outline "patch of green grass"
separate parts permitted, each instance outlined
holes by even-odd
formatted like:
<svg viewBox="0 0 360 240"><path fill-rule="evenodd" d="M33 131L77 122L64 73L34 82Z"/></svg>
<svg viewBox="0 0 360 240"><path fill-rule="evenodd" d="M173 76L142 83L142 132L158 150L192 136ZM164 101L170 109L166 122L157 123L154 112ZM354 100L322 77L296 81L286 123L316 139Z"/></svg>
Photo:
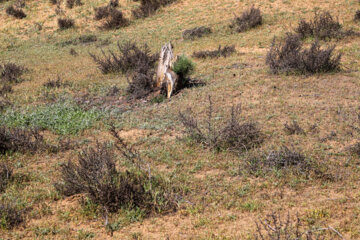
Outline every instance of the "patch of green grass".
<svg viewBox="0 0 360 240"><path fill-rule="evenodd" d="M5 112L0 118L1 123L10 127L32 127L39 128L43 130L49 130L57 134L63 135L72 134L76 134L85 129L92 127L95 122L100 119L101 113L96 110L91 110L85 111L78 106L70 102L59 102L51 105L28 108L22 111L14 110L11 109Z"/></svg>

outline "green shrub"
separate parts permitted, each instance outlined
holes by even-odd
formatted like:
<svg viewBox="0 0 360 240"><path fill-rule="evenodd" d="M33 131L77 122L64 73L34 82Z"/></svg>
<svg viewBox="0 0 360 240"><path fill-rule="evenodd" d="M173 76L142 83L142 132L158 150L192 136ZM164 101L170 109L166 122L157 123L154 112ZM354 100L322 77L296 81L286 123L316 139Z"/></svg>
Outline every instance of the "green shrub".
<svg viewBox="0 0 360 240"><path fill-rule="evenodd" d="M174 65L174 72L178 74L180 77L181 78L185 78L194 72L195 68L195 64L188 58L186 56L182 55L177 60Z"/></svg>
<svg viewBox="0 0 360 240"><path fill-rule="evenodd" d="M12 127L32 127L39 128L43 130L49 130L57 134L65 135L68 134L76 134L83 130L91 127L95 121L99 120L101 113L95 110L90 110L86 111L70 102L59 102L46 106L41 106L34 108L29 108L22 111L9 110L0 117L0 121L5 125Z"/></svg>

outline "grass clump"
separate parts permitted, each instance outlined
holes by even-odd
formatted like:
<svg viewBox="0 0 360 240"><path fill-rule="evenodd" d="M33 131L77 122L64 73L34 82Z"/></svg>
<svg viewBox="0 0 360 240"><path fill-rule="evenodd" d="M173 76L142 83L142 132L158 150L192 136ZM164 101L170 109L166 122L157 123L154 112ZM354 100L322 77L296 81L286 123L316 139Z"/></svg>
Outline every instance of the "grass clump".
<svg viewBox="0 0 360 240"><path fill-rule="evenodd" d="M251 8L242 13L241 17L236 16L233 20L229 27L239 33L242 32L246 31L257 26L261 25L263 20L262 17L260 9L253 6Z"/></svg>
<svg viewBox="0 0 360 240"><path fill-rule="evenodd" d="M132 167L126 170L121 170L116 167L114 153L108 148L106 143L102 144L97 144L95 148L84 149L79 156L78 163L69 162L61 166L62 182L55 184L56 189L65 196L69 196L80 193L84 193L90 198L92 202L101 206L105 209L105 213L110 212L116 212L120 209L142 209L145 213L158 212L166 212L175 210L177 207L173 191L166 181L160 176L156 175L152 175L149 165L141 158L137 151L127 145L117 134L113 128L116 141L115 146L122 156Z"/></svg>
<svg viewBox="0 0 360 240"><path fill-rule="evenodd" d="M188 109L187 112L180 112L179 115L180 122L184 125L186 132L190 138L206 147L218 151L225 150L229 150L233 152L242 152L258 146L263 142L264 137L256 123L246 121L241 123L239 120L239 116L241 112L240 106L233 106L231 110L231 117L217 125L214 124L214 112L213 105L210 95L209 97L209 105L207 115L206 126L199 124L198 120L194 117L191 109Z"/></svg>
<svg viewBox="0 0 360 240"><path fill-rule="evenodd" d="M326 12L320 12L315 13L314 19L308 22L303 19L300 21L298 26L295 30L296 34L297 32L301 38L313 37L322 40L329 40L335 38L340 39L348 35L354 34L354 31L343 31L342 26L338 21L334 19L330 13L325 11Z"/></svg>
<svg viewBox="0 0 360 240"><path fill-rule="evenodd" d="M95 62L99 68L104 74L120 72L125 73L143 68L154 68L156 62L158 58L158 54L152 54L149 48L146 44L141 48L137 46L135 42L128 41L120 45L119 41L117 45L118 49L118 53L109 50L109 55L102 51L103 58L100 57L93 54L89 54ZM145 73L142 70L141 73Z"/></svg>
<svg viewBox="0 0 360 240"><path fill-rule="evenodd" d="M22 19L26 17L27 16L22 9L15 8L12 4L11 6L10 6L6 8L6 12L7 14L12 16L18 19Z"/></svg>
<svg viewBox="0 0 360 240"><path fill-rule="evenodd" d="M71 9L75 6L80 6L84 4L80 1L82 0L66 0L66 6Z"/></svg>
<svg viewBox="0 0 360 240"><path fill-rule="evenodd" d="M91 127L100 117L101 113L95 110L90 110L86 111L73 103L67 101L63 102L57 102L53 104L45 106L40 106L26 109L22 111L7 110L4 115L0 116L0 121L4 124L11 127L34 127L43 130L49 130L57 134L63 135L70 134L77 134L83 130Z"/></svg>
<svg viewBox="0 0 360 240"><path fill-rule="evenodd" d="M64 17L62 18L58 18L58 25L59 29L63 30L71 28L73 28L75 24L75 21L73 19Z"/></svg>
<svg viewBox="0 0 360 240"><path fill-rule="evenodd" d="M297 122L298 121L293 121L293 122L289 124L287 123L284 124L284 129L286 133L290 135L299 134L306 135L305 131L304 130Z"/></svg>
<svg viewBox="0 0 360 240"><path fill-rule="evenodd" d="M65 87L70 85L70 83L68 82L64 82L60 77L59 75L55 80L50 79L42 85L45 87L50 89L55 88Z"/></svg>
<svg viewBox="0 0 360 240"><path fill-rule="evenodd" d="M3 126L0 129L0 154L4 154L8 152L20 152L22 153L29 152L33 153L43 148L45 145L43 137L37 129L32 129L28 130L17 128L11 128Z"/></svg>
<svg viewBox="0 0 360 240"><path fill-rule="evenodd" d="M208 35L212 33L212 32L211 28L203 26L199 27L196 27L192 29L185 30L182 34L183 39L188 40L194 40L196 38L200 38L206 35Z"/></svg>
<svg viewBox="0 0 360 240"><path fill-rule="evenodd" d="M111 29L117 29L119 28L128 26L130 24L128 19L126 19L121 11L114 8L110 8L108 16L101 28L108 30Z"/></svg>
<svg viewBox="0 0 360 240"><path fill-rule="evenodd" d="M136 18L138 19L140 18L144 18L148 17L152 15L159 9L162 7L170 4L177 1L178 0L140 0L140 6L132 11L132 15Z"/></svg>
<svg viewBox="0 0 360 240"><path fill-rule="evenodd" d="M0 202L0 228L10 230L24 222L23 211L20 211L12 204Z"/></svg>
<svg viewBox="0 0 360 240"><path fill-rule="evenodd" d="M360 21L360 10L357 10L355 14L354 19L356 21Z"/></svg>
<svg viewBox="0 0 360 240"><path fill-rule="evenodd" d="M341 54L335 55L334 54L335 45L322 49L320 43L317 41L311 44L310 48L304 50L303 44L298 35L294 34L288 33L283 40L278 42L274 39L266 58L266 62L270 67L271 71L276 74L279 73L292 73L311 74L338 71L340 68Z"/></svg>
<svg viewBox="0 0 360 240"><path fill-rule="evenodd" d="M196 58L203 58L201 59L209 58L228 57L232 54L236 52L235 45L231 46L225 46L223 49L219 44L218 50L208 51L204 51L194 52L192 56Z"/></svg>

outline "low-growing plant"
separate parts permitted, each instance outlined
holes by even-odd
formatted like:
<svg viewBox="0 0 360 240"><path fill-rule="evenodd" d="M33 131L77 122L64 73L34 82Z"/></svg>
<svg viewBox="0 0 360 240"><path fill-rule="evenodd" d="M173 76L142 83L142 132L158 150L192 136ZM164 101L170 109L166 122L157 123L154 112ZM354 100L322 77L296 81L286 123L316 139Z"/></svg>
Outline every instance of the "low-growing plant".
<svg viewBox="0 0 360 240"><path fill-rule="evenodd" d="M101 6L103 7L98 7L94 9L95 14L94 19L96 20L100 20L108 17L110 13L110 9L112 9L108 6Z"/></svg>
<svg viewBox="0 0 360 240"><path fill-rule="evenodd" d="M202 59L209 58L228 57L235 52L236 52L235 45L231 46L225 46L223 49L220 44L218 50L208 51L202 51L194 52L192 56L196 58L204 58Z"/></svg>
<svg viewBox="0 0 360 240"><path fill-rule="evenodd" d="M69 52L70 54L70 55L74 56L78 56L78 54L74 48L71 48Z"/></svg>
<svg viewBox="0 0 360 240"><path fill-rule="evenodd" d="M356 21L360 21L360 10L357 10L354 16L354 20Z"/></svg>
<svg viewBox="0 0 360 240"><path fill-rule="evenodd" d="M278 170L285 169L293 169L291 170L297 169L295 170L302 173L306 173L310 170L311 166L309 162L304 155L294 150L290 150L290 149L284 146L279 150L271 151L264 160L264 166L269 169L274 169Z"/></svg>
<svg viewBox="0 0 360 240"><path fill-rule="evenodd" d="M356 154L358 156L360 156L360 142L358 142L354 144L349 147L348 150L351 152L349 153Z"/></svg>
<svg viewBox="0 0 360 240"><path fill-rule="evenodd" d="M121 45L119 41L117 45L118 49L118 54L110 50L107 55L102 49L103 58L90 53L90 55L98 66L101 71L105 74L119 72L126 73L130 71L138 70L141 68L154 68L155 64L158 59L158 54L152 54L149 48L146 44L141 48L138 47L135 42L127 41L122 44ZM143 73L147 71L139 71Z"/></svg>
<svg viewBox="0 0 360 240"><path fill-rule="evenodd" d="M300 39L296 34L287 33L284 39L278 42L277 43L275 37L266 58L266 62L270 67L271 71L274 73L291 73L312 74L319 73L336 71L340 69L341 54L335 55L334 53L335 45L322 49L320 43L317 41L311 44L310 48L306 49L303 48L303 44Z"/></svg>
<svg viewBox="0 0 360 240"><path fill-rule="evenodd" d="M145 63L144 65L140 66L138 66L132 75L131 80L129 78L128 81L129 85L126 91L129 95L130 99L137 99L144 98L146 97L156 89L154 78L155 72L154 68L150 65Z"/></svg>
<svg viewBox="0 0 360 240"><path fill-rule="evenodd" d="M0 96L3 96L7 94L7 93L11 93L13 90L11 86L9 85L5 85L7 84L3 85L4 86L0 87Z"/></svg>
<svg viewBox="0 0 360 240"><path fill-rule="evenodd" d="M212 33L212 32L211 28L203 26L199 27L196 27L192 29L186 30L182 33L183 39L190 40L194 40L196 38L200 38L206 35L208 35Z"/></svg>
<svg viewBox="0 0 360 240"><path fill-rule="evenodd" d="M80 6L84 4L80 1L82 0L66 0L66 6L71 9L75 6Z"/></svg>
<svg viewBox="0 0 360 240"><path fill-rule="evenodd" d="M11 166L9 164L5 163L0 163L0 192L1 194L5 190L7 186L11 181L13 177L13 170Z"/></svg>
<svg viewBox="0 0 360 240"><path fill-rule="evenodd" d="M0 122L10 127L31 127L38 128L42 130L49 130L57 134L63 135L70 134L76 134L85 129L90 127L100 118L101 114L100 112L94 109L84 110L70 101L60 101L46 106L30 107L22 111L18 111L10 109L6 111L4 115L0 115Z"/></svg>
<svg viewBox="0 0 360 240"><path fill-rule="evenodd" d="M7 152L23 152L21 153L29 152L33 153L45 147L45 143L43 137L37 129L26 130L18 128L10 128L3 126L0 129L0 154L4 154Z"/></svg>
<svg viewBox="0 0 360 240"><path fill-rule="evenodd" d="M242 13L240 17L236 16L232 21L229 27L237 32L243 32L255 27L261 25L263 20L262 17L260 9L253 6L251 8Z"/></svg>
<svg viewBox="0 0 360 240"><path fill-rule="evenodd" d="M3 229L7 229L9 230L19 225L23 222L24 222L24 218L23 215L24 211L21 211L16 208L13 204L0 202L0 228Z"/></svg>
<svg viewBox="0 0 360 240"><path fill-rule="evenodd" d="M49 0L49 1L52 5L56 5L58 2L58 0Z"/></svg>
<svg viewBox="0 0 360 240"><path fill-rule="evenodd" d="M132 11L132 15L136 18L145 18L150 16L154 14L160 7L165 6L177 1L178 0L140 0L140 6Z"/></svg>
<svg viewBox="0 0 360 240"><path fill-rule="evenodd" d="M109 5L109 6L114 8L119 7L119 0L110 0Z"/></svg>
<svg viewBox="0 0 360 240"><path fill-rule="evenodd" d="M22 75L26 70L23 66L18 65L14 63L8 63L6 64L0 65L0 80L5 83L17 83L21 82L21 79L20 78Z"/></svg>
<svg viewBox="0 0 360 240"><path fill-rule="evenodd" d="M26 17L27 16L22 9L16 8L12 5L6 8L6 12L7 14L12 16L18 19L22 19Z"/></svg>
<svg viewBox="0 0 360 240"><path fill-rule="evenodd" d="M75 23L75 21L74 20L70 18L62 17L63 18L58 18L58 26L61 30L68 29L74 27Z"/></svg>
<svg viewBox="0 0 360 240"><path fill-rule="evenodd" d="M347 31L342 30L342 25L338 21L334 19L330 13L325 11L326 12L319 12L315 13L314 19L308 22L304 19L300 20L298 27L294 31L299 34L301 38L314 37L321 40L329 40L333 38L339 39L344 37L355 33L351 30Z"/></svg>
<svg viewBox="0 0 360 240"><path fill-rule="evenodd" d="M214 124L214 112L213 105L210 95L209 98L209 105L207 113L206 128L203 124L199 124L197 119L193 115L192 110L188 108L187 112L179 112L179 119L184 126L187 134L195 141L202 144L206 147L219 151L224 150L229 150L235 152L242 152L258 146L263 142L264 137L256 123L250 121L246 121L242 123L239 120L240 110L240 106L233 106L231 112L231 117L223 123L223 128Z"/></svg>
<svg viewBox="0 0 360 240"><path fill-rule="evenodd" d="M284 124L284 129L286 133L290 135L297 134L301 134L306 135L305 131L301 127L297 122L298 121L291 121L293 122L289 124L287 123Z"/></svg>
<svg viewBox="0 0 360 240"><path fill-rule="evenodd" d="M71 84L68 82L64 82L60 77L59 75L57 78L53 80L50 79L42 85L45 87L48 88L57 88L69 86Z"/></svg>
<svg viewBox="0 0 360 240"><path fill-rule="evenodd" d="M281 217L280 213L276 213L272 213L267 215L264 219L260 219L256 223L256 232L253 237L257 240L309 240L332 239L344 239L342 235L338 231L331 227L312 228L303 223L303 221L298 215L294 218L290 216L289 212L285 218Z"/></svg>
<svg viewBox="0 0 360 240"><path fill-rule="evenodd" d="M128 26L130 24L128 19L126 19L121 11L114 8L110 8L108 17L107 18L101 28L106 29L117 29L119 28Z"/></svg>

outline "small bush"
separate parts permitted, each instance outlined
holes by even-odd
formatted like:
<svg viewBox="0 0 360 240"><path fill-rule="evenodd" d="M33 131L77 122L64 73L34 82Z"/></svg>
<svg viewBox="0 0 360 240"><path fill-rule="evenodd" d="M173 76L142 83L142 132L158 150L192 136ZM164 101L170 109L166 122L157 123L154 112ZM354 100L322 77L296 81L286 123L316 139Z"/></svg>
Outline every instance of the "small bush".
<svg viewBox="0 0 360 240"><path fill-rule="evenodd" d="M14 6L10 6L6 8L6 13L9 15L13 16L18 19L22 19L26 17L27 16L22 9L15 8Z"/></svg>
<svg viewBox="0 0 360 240"><path fill-rule="evenodd" d="M111 7L115 8L119 6L119 0L110 0L109 5Z"/></svg>
<svg viewBox="0 0 360 240"><path fill-rule="evenodd" d="M66 6L71 9L75 6L80 6L84 4L80 1L82 0L66 0Z"/></svg>
<svg viewBox="0 0 360 240"><path fill-rule="evenodd" d="M94 9L95 13L94 19L96 20L100 20L108 17L110 13L110 9L109 6L102 6L104 7L99 7Z"/></svg>
<svg viewBox="0 0 360 240"><path fill-rule="evenodd" d="M4 126L0 128L0 154L4 154L8 152L20 152L22 153L29 152L33 153L45 147L44 139L37 129L25 130L17 128L9 128Z"/></svg>
<svg viewBox="0 0 360 240"><path fill-rule="evenodd" d="M117 28L125 27L129 25L129 20L125 18L122 12L116 9L112 8L111 8L109 12L109 15L105 22L102 26L103 29L119 29Z"/></svg>
<svg viewBox="0 0 360 240"><path fill-rule="evenodd" d="M105 74L111 73L118 72L126 73L130 71L134 71L136 69L145 68L147 69L154 68L155 64L158 59L158 54L152 54L149 48L146 44L141 48L138 47L135 42L128 41L123 44L117 43L119 53L117 54L110 50L108 56L103 50L102 53L104 58L99 57L95 55L89 54L98 65L99 69ZM137 71L142 73L147 72L143 70L141 71Z"/></svg>
<svg viewBox="0 0 360 240"><path fill-rule="evenodd" d="M56 88L65 87L71 85L67 82L64 82L60 77L59 75L57 78L58 79L52 80L50 79L42 85L45 87L48 88Z"/></svg>
<svg viewBox="0 0 360 240"><path fill-rule="evenodd" d="M239 17L236 16L233 20L229 27L237 32L243 32L260 25L262 24L262 17L260 9L256 8L254 6L242 13L243 14Z"/></svg>
<svg viewBox="0 0 360 240"><path fill-rule="evenodd" d="M307 173L310 169L310 165L305 156L300 153L297 152L286 147L283 147L279 150L270 152L266 158L264 160L264 166L268 168L269 169L275 169L279 170L284 169L292 169L292 170L296 169L298 172L303 173Z"/></svg>
<svg viewBox="0 0 360 240"><path fill-rule="evenodd" d="M215 126L214 123L214 113L213 106L210 96L209 99L209 105L207 115L206 127L198 123L197 119L193 117L191 109L186 112L179 112L179 119L184 126L188 135L197 142L202 144L206 147L219 151L224 150L229 150L235 152L241 152L256 147L262 143L263 139L263 135L255 123L249 122L240 123L238 119L240 112L240 107L232 107L231 118L222 123L225 127Z"/></svg>
<svg viewBox="0 0 360 240"><path fill-rule="evenodd" d="M319 42L314 42L309 49L303 49L303 45L300 39L297 35L288 33L285 38L277 43L275 39L274 39L266 58L266 62L270 67L271 71L274 73L296 73L296 72L304 74L306 73L311 74L336 71L340 69L340 64L341 54L334 56L334 52L335 46L329 47L325 49L321 49Z"/></svg>
<svg viewBox="0 0 360 240"><path fill-rule="evenodd" d="M4 163L0 163L0 193L2 193L6 188L10 181L12 180L13 176L13 169L9 165Z"/></svg>
<svg viewBox="0 0 360 240"><path fill-rule="evenodd" d="M206 85L203 81L190 78L190 75L194 72L195 68L195 64L189 59L185 56L184 55L179 57L178 57L177 61L174 64L173 70L178 76L178 80L176 85L176 89L174 89L174 94L185 88L189 88L194 87Z"/></svg>
<svg viewBox="0 0 360 240"><path fill-rule="evenodd" d="M165 6L177 1L178 0L140 0L140 6L132 11L132 15L136 18L138 19L141 18L145 18L150 16L154 14L160 7Z"/></svg>
<svg viewBox="0 0 360 240"><path fill-rule="evenodd" d="M225 57L225 58L236 52L235 47L235 45L231 46L225 46L223 49L220 44L218 50L210 51L204 51L194 52L192 56L196 58L204 58L202 59L208 58L212 58Z"/></svg>
<svg viewBox="0 0 360 240"><path fill-rule="evenodd" d="M17 65L13 63L6 63L8 64L0 65L0 79L2 82L9 83L17 83L21 82L20 76L27 70L24 67Z"/></svg>
<svg viewBox="0 0 360 240"><path fill-rule="evenodd" d="M58 2L58 0L49 0L49 1L52 5L56 5Z"/></svg>
<svg viewBox="0 0 360 240"><path fill-rule="evenodd" d="M105 144L97 144L96 148L85 149L79 156L79 160L77 164L69 162L61 166L62 178L63 182L55 184L56 189L65 196L70 196L79 193L83 193L87 194L91 201L102 206L109 212L115 212L122 208L127 208L134 209L138 208L143 209L147 214L153 211L160 212L167 211L176 209L176 205L171 192L169 192L161 177L151 175L150 169L147 165L146 171L140 166L143 162L138 153L126 145L120 137L116 143L116 147L126 159L137 168L124 171L117 170L113 154Z"/></svg>
<svg viewBox="0 0 360 240"><path fill-rule="evenodd" d="M131 99L138 99L147 97L149 94L155 90L155 83L154 78L155 72L153 68L148 65L144 65L139 67L138 67L133 74L131 78L131 82L128 78L129 87L128 85L127 92Z"/></svg>
<svg viewBox="0 0 360 240"><path fill-rule="evenodd" d="M286 133L290 135L297 134L301 134L306 135L305 131L301 127L296 121L294 121L290 124L286 123L284 125L284 129Z"/></svg>
<svg viewBox="0 0 360 240"><path fill-rule="evenodd" d="M6 95L7 93L11 93L13 90L11 86L9 85L3 85L0 89L0 96Z"/></svg>
<svg viewBox="0 0 360 240"><path fill-rule="evenodd" d="M70 54L70 55L74 56L78 56L78 54L74 48L71 48L69 52Z"/></svg>
<svg viewBox="0 0 360 240"><path fill-rule="evenodd" d="M357 10L355 14L354 19L356 21L360 21L360 10Z"/></svg>
<svg viewBox="0 0 360 240"><path fill-rule="evenodd" d="M257 240L309 240L332 239L336 239L333 235L340 237L339 239L344 239L340 233L331 227L326 228L312 229L304 224L300 217L292 218L288 212L287 217L281 217L280 213L273 213L267 215L264 219L260 219L256 224L257 229L254 238Z"/></svg>
<svg viewBox="0 0 360 240"><path fill-rule="evenodd" d="M58 26L61 30L68 29L74 27L75 23L76 22L72 19L68 18L58 18Z"/></svg>
<svg viewBox="0 0 360 240"><path fill-rule="evenodd" d="M208 35L212 33L212 29L204 26L200 26L202 27L196 27L192 29L186 30L182 33L183 39L190 40L194 40L196 38L200 38L206 35Z"/></svg>
<svg viewBox="0 0 360 240"><path fill-rule="evenodd" d="M120 89L116 86L112 86L112 88L111 86L106 95L107 96L116 96L120 93Z"/></svg>
<svg viewBox="0 0 360 240"><path fill-rule="evenodd" d="M334 19L329 12L319 12L321 13L316 13L314 19L308 22L303 19L300 21L298 26L295 30L300 36L301 38L314 37L321 40L328 40L334 38L340 39L347 35L355 34L353 31L343 31L342 26L339 22Z"/></svg>
<svg viewBox="0 0 360 240"><path fill-rule="evenodd" d="M23 211L21 211L17 210L15 206L12 204L4 203L0 202L0 228L9 230L19 225L23 222L24 222Z"/></svg>
<svg viewBox="0 0 360 240"><path fill-rule="evenodd" d="M358 156L360 156L360 142L357 143L349 147L348 150L351 152L349 153L356 154Z"/></svg>

